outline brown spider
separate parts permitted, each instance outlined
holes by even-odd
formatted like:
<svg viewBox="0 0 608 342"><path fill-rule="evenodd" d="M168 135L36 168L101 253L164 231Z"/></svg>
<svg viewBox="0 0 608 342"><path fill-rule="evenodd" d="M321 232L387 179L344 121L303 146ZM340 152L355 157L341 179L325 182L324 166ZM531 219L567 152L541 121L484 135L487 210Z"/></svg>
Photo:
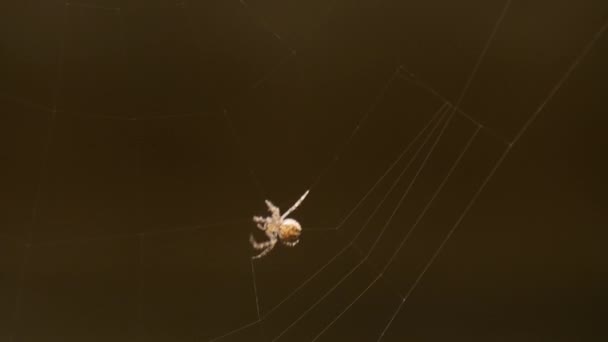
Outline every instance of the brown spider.
<svg viewBox="0 0 608 342"><path fill-rule="evenodd" d="M256 224L258 228L265 232L268 240L260 243L256 242L252 234L250 237L250 242L255 250L262 250L262 252L251 258L255 259L263 257L273 249L278 241L287 246L292 247L298 244L302 228L296 220L286 217L290 214L301 204L310 191L306 191L295 204L281 216L279 208L267 200L265 202L271 214L269 217L254 216L253 220Z"/></svg>

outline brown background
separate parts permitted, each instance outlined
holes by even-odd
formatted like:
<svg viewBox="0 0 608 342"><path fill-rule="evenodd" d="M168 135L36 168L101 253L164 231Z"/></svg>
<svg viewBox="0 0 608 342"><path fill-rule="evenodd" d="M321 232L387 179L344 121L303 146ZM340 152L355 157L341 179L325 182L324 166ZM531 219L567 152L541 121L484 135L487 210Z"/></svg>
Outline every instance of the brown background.
<svg viewBox="0 0 608 342"><path fill-rule="evenodd" d="M374 341L510 141L545 100L550 100L511 151L446 246L400 310L383 341L605 341L608 337L605 327L607 301L606 128L605 81L608 75L608 35L602 35L553 98L549 93L608 19L608 2L601 0L513 0L461 104L424 165L430 144L425 146L351 246L327 264L357 233L421 142L414 138L446 100L455 104L504 6L504 1L294 0L129 1L113 0L38 1L6 0L0 4L0 341L205 341L243 327L221 341L309 341L350 304L355 303L319 337L319 341ZM294 249L279 247L252 266L247 238L254 229L250 216L264 213L266 197L285 209L311 186L311 194L294 216L305 226L300 244ZM411 141L414 147L343 225L338 225ZM420 215L478 125L482 127L424 216ZM406 235L407 240L383 275L356 303L353 299L371 283ZM370 251L370 257L332 291L327 292ZM396 204L411 183L402 205Z"/></svg>

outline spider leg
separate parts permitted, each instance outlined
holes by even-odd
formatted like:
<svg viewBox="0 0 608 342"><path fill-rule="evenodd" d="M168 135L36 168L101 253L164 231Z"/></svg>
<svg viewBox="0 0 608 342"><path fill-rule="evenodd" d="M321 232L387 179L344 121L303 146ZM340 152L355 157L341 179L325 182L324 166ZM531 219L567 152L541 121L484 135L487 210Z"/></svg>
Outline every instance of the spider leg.
<svg viewBox="0 0 608 342"><path fill-rule="evenodd" d="M296 246L299 242L299 240L297 240L293 242L285 242L284 240L283 244L289 247L293 247Z"/></svg>
<svg viewBox="0 0 608 342"><path fill-rule="evenodd" d="M258 228L264 231L266 230L268 221L267 219L259 216L255 216L254 215L253 220L256 224Z"/></svg>
<svg viewBox="0 0 608 342"><path fill-rule="evenodd" d="M272 215L272 220L275 222L280 222L281 217L280 213L280 209L271 202L268 200L265 201L265 202L268 208Z"/></svg>
<svg viewBox="0 0 608 342"><path fill-rule="evenodd" d="M253 235L250 235L250 239L249 240L253 248L257 250L261 250L267 248L272 244L270 240L268 241L263 242L259 243L254 239Z"/></svg>
<svg viewBox="0 0 608 342"><path fill-rule="evenodd" d="M299 207L304 200L308 194L310 190L307 190L292 207L287 210L281 217L281 219L284 219L295 210Z"/></svg>
<svg viewBox="0 0 608 342"><path fill-rule="evenodd" d="M268 254L274 247L276 243L277 242L272 240L264 243L258 244L258 246L262 245L266 245L264 250L262 252L257 255L253 256L252 259L257 259L262 257Z"/></svg>

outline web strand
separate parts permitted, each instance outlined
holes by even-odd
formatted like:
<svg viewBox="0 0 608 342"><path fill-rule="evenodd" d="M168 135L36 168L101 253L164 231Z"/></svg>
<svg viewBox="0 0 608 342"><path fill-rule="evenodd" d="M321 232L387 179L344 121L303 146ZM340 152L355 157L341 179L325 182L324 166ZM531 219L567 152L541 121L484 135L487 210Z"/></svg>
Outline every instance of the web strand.
<svg viewBox="0 0 608 342"><path fill-rule="evenodd" d="M222 335L209 340L209 342L213 342L218 341L235 334L241 331L259 323L261 323L259 319L244 325L234 330L228 332Z"/></svg>
<svg viewBox="0 0 608 342"><path fill-rule="evenodd" d="M402 206L404 200L407 196L412 186L420 173L424 168L428 159L432 154L434 148L441 139L442 130L436 138L434 143L421 165L418 169L416 174L410 183L384 225L381 232L376 238L373 245L361 261L326 293L306 311L278 336L275 340L277 339L302 318L312 308L317 305L343 282L361 265L368 259L378 242L381 238L386 229L391 223L396 213ZM480 129L478 126L474 133L472 134L467 143L435 192L420 215L416 223L426 214L426 209L428 209L434 201L437 195L441 190L457 166L459 165L462 158L468 150ZM338 315L339 319L348 309L357 302L370 287L382 277L387 267L386 264L382 270L369 286L364 289L349 306ZM408 232L404 241L411 232L415 229L415 224ZM331 325L337 320L337 318L328 323ZM442 128L447 127L447 120ZM387 264L388 265L392 262L392 258ZM321 333L327 330L326 326ZM314 340L316 340L320 335L317 335Z"/></svg>
<svg viewBox="0 0 608 342"><path fill-rule="evenodd" d="M433 115L416 136L412 140L409 144L406 145L402 151L381 177L368 191L342 222L343 224L346 220L377 187L381 182L399 163L403 158L420 139L426 134L426 138L421 144L423 146L441 122L441 117L447 112L447 108L444 103ZM366 227L363 225L355 237L351 239L349 243L339 251L322 266L285 297L277 304L263 314L258 321L247 324L249 325L255 324L264 320L305 287L308 283L314 279L324 270L342 255L351 247L357 236ZM216 341L228 336L244 328L240 327L236 329L213 339L210 341ZM404 168L408 168L413 161L413 156ZM399 177L392 185L391 190L400 181ZM417 154L423 147L419 147ZM433 125L432 131L428 132L431 127ZM385 199L388 195L388 192L384 197ZM403 176L404 172L400 174Z"/></svg>
<svg viewBox="0 0 608 342"><path fill-rule="evenodd" d="M279 339L301 320L313 309L318 305L354 273L368 258L371 252L371 250L367 254L338 281L316 301L310 306L272 340L273 342ZM433 145L427 153L424 160L406 189L403 193L398 203L383 226L381 233L377 235L374 245L382 236L386 228L390 225L396 213L401 207L411 188L416 181L418 176L425 165L434 148L441 137L442 130L435 139ZM376 207L373 214L371 215L355 237L349 243L346 248L350 247L355 243L356 239L371 220L371 218L382 205L393 189L405 174L411 163L408 164L397 178L396 182L393 183L393 187L386 192L385 196ZM418 150L416 154L412 157L411 161L416 159L418 153L422 150L437 127L442 123L439 119L433 130L429 134ZM443 128L447 127L444 124Z"/></svg>
<svg viewBox="0 0 608 342"><path fill-rule="evenodd" d="M428 270L432 265L455 232L486 186L492 178L512 149L513 145L517 142L528 129L569 78L570 76L579 65L595 44L603 35L608 28L608 21L606 21L594 35L581 52L576 58L539 106L533 113L518 132L512 142L506 148L475 193L455 223L445 236L444 238L414 282L410 287L380 335L378 341L382 340L388 330L396 317L401 311L404 305L418 285Z"/></svg>
<svg viewBox="0 0 608 342"><path fill-rule="evenodd" d="M370 220L368 219L357 232L354 237L350 239L346 246L333 256L331 259L308 278L299 286L295 289L279 303L264 314L263 318L265 318L282 305L312 280L341 255L347 251L351 247L353 243L366 227ZM371 215L373 215L384 202L394 187L399 183L405 172L402 172L393 183L390 189L386 193ZM443 112L445 107L443 105L440 109L423 129L421 133L427 130L432 122L436 121L434 129L440 122L440 117L437 116ZM408 152L412 145L422 136L419 133L414 140L403 150ZM366 197L374 190L377 184L372 187L364 197ZM433 131L427 133L427 137L424 142L421 143L421 147L425 143L429 136L431 136ZM401 153L397 160L397 161L401 160L405 153ZM408 168L414 158L413 157L404 169ZM395 163L388 168L391 169L397 164ZM422 148L419 148L418 152Z"/></svg>
<svg viewBox="0 0 608 342"><path fill-rule="evenodd" d="M434 121L443 114L446 107L445 102L435 113L432 118L414 138L402 151L400 154L378 179L374 184L340 222L335 229L341 229L347 221L365 201L382 182L384 179L402 159L409 151L414 144Z"/></svg>
<svg viewBox="0 0 608 342"><path fill-rule="evenodd" d="M385 232L388 227L391 223L398 211L402 206L407 196L409 195L410 191L416 182L419 176L425 168L428 161L432 155L436 147L440 141L443 135L449 124L449 117L448 117L442 127L441 130L427 153L424 159L418 168L414 176L403 194L384 225L380 233L376 238L370 249L364 258L366 259L369 257L381 239ZM386 268L385 266L382 271L382 274ZM449 173L445 178L449 177ZM429 203L433 201L432 198ZM458 158L457 162L460 160Z"/></svg>
<svg viewBox="0 0 608 342"><path fill-rule="evenodd" d="M309 312L326 298L365 262L369 264L369 257L383 236L385 230L400 207L444 132L454 114L462 115L478 126L450 170L388 261L363 291L314 337L313 341L317 340L354 305L381 279L389 281L383 274L394 261L416 227L480 131L485 128L496 138L506 144L506 148L476 191L460 215L408 290L405 295L395 290L401 301L377 340L382 340L407 301L468 213L486 186L504 161L514 145L534 122L607 29L608 22L604 23L540 104L510 142L470 117L459 108L509 7L512 1L508 0L497 22L455 104L449 102L432 88L408 73L409 78L403 76L404 69L401 65L381 88L375 99L343 143L337 144L336 152L312 183L310 189L317 187L329 170L337 164L343 152L347 150L359 131L384 97L397 76L413 80L416 85L428 90L445 102L432 118L389 167L346 215L336 227L316 230L340 230L351 217L401 161L411 148L424 134L428 134L420 148L401 172L374 210L354 236L341 250L277 304L265 313L261 312L254 262L250 259L253 292L255 297L257 319L210 341L218 341L260 323L261 334L265 339L262 322L302 289L351 247L359 251L356 240L374 217L399 182L422 148L440 125L444 124L431 149L384 226L367 253L361 253L361 260L346 274L272 341L278 340ZM144 263L144 248L146 235L159 234L170 234L182 231L202 230L249 222L248 218L222 222L203 226L197 225L129 234L117 234L105 236L37 242L33 242L33 230L37 223L43 183L47 173L57 113L115 120L160 120L213 115L200 113L152 116L143 118L86 113L72 113L57 109L58 100L61 92L65 37L67 28L64 28L58 58L52 108L43 107L16 99L11 100L50 113L49 127L43 149L37 187L31 213L31 224L18 273L14 318L14 331L9 340L13 342L17 339L23 289L33 247L38 245L76 243L108 239L123 239L137 236L139 255L138 265L139 277L137 306L141 332L139 338L143 339L144 329L143 309ZM290 53L253 84L252 89L260 85L295 54L295 50L290 49ZM249 175L263 199L267 196L253 168L249 165ZM66 3L64 18L68 19L67 6L73 6L116 11L120 12L120 8L107 8L91 5ZM240 138L227 111L223 111L230 132L237 143ZM261 25L288 48L282 37L272 32L262 20ZM241 0L245 8L249 6ZM330 10L337 1L333 1ZM236 147L242 152L243 147ZM432 126L431 132L426 131Z"/></svg>
<svg viewBox="0 0 608 342"><path fill-rule="evenodd" d="M357 296L348 306L344 309L317 334L313 341L315 341L326 331L362 297L379 279L383 277L386 270L392 263L401 248L415 230L419 223L426 214L427 210L431 207L438 195L442 190L444 186L450 178L454 171L460 164L461 159L468 151L475 138L476 138L481 128L478 126L469 139L456 160L452 165L450 169L442 181L433 194L431 198L418 216L414 224L410 228L397 249L374 280L361 292ZM364 259L368 258L374 249L382 234L379 236L370 250L366 255ZM405 299L403 296L402 301Z"/></svg>
<svg viewBox="0 0 608 342"><path fill-rule="evenodd" d="M252 280L253 290L255 297L256 311L258 320L260 320L261 319L260 312L258 295L257 286L256 275L254 266L253 261L254 260L250 259L251 270L252 274Z"/></svg>
<svg viewBox="0 0 608 342"><path fill-rule="evenodd" d="M488 39L484 45L482 51L455 104L449 112L449 114L438 136L410 184L397 205L389 217L385 225L367 255L369 256L382 236L386 227L392 220L396 212L401 206L411 186L422 170L441 138L465 96L489 48L502 21L505 16L510 5L510 0L508 0L505 5ZM426 213L426 211L430 206L457 165L479 131L480 127L479 125L465 147L465 148L452 167L417 220L414 226L408 232L400 244L384 267L382 273L389 267L419 221ZM362 263L361 261L316 302L306 310L293 322L276 337L273 341L275 341L281 337L313 308L331 293L342 282L352 274ZM329 324L333 324L334 320Z"/></svg>
<svg viewBox="0 0 608 342"><path fill-rule="evenodd" d="M313 182L308 191L316 187L325 173L338 161L341 155L348 147L354 139L362 125L364 125L369 117L375 110L377 106L381 101L397 76L401 67L397 67L382 87L366 112L361 117L345 141L337 150L327 166L324 168ZM293 292L289 295L276 306L272 308L263 316L259 316L259 306L256 306L260 321L276 309L280 305L290 298L296 292ZM349 244L331 259L332 262L345 252L352 244L356 236ZM317 274L330 264L328 263L313 275ZM306 285L313 278L310 278L302 284L302 286ZM255 279L254 265L252 262L252 271ZM402 154L403 156L411 145L408 145L406 149ZM360 229L357 236L364 230ZM401 173L400 178L402 177L405 172ZM256 305L258 300L256 295ZM441 111L444 107L443 105L440 110ZM336 230L339 228L331 229L332 230ZM435 116L433 118L434 121Z"/></svg>
<svg viewBox="0 0 608 342"><path fill-rule="evenodd" d="M254 186L263 200L267 199L266 192L249 159L244 150L243 143L240 138L239 134L229 113L227 107L223 107L222 113L229 131L235 142L235 148L238 150L240 158L247 167L248 173ZM204 49L201 45L200 41L196 38L194 25L187 9L188 3L184 1L179 4L179 7L183 8L187 19L187 23L198 51L201 56L205 54ZM288 49L292 53L282 58L274 67L265 73L248 88L254 89L264 82L280 67L287 61L290 56L295 54L294 50ZM260 27L271 34L274 38L278 39L285 48L287 46L278 34L274 33L262 18L253 14L245 1L240 0L240 4L254 17ZM237 102L244 97L249 91L245 91L243 94L239 94L236 98L231 100L231 102Z"/></svg>
<svg viewBox="0 0 608 342"><path fill-rule="evenodd" d="M288 45L279 34L275 31L271 29L271 27L263 17L264 16L255 13L254 9L253 11L245 0L239 0L240 3L257 22L259 26L263 28L267 32L277 39L281 44L289 49L294 56L295 54L295 50L291 49Z"/></svg>
<svg viewBox="0 0 608 342"><path fill-rule="evenodd" d="M257 281L255 269L253 261L253 259L250 259L251 270L252 274L252 283L255 300L256 308L257 322L261 321L259 298L257 286ZM265 338L265 333L262 325L260 324L259 328L260 330L261 337L265 340L267 340L266 336Z"/></svg>
<svg viewBox="0 0 608 342"><path fill-rule="evenodd" d="M456 108L456 114L457 114L474 124L483 128L487 132L495 139L501 142L505 145L510 144L509 140L505 138L489 127L483 124L471 116L467 113L461 108L459 108L444 96L437 91L437 90L427 83L421 80L415 75L404 67L403 67L400 74L401 78L425 90L431 94L435 97L453 107Z"/></svg>

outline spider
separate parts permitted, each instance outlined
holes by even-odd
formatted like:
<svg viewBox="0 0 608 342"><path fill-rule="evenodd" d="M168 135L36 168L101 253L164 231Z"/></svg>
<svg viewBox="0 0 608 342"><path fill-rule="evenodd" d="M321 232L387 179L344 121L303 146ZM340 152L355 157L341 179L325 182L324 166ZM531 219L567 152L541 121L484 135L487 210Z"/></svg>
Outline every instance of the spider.
<svg viewBox="0 0 608 342"><path fill-rule="evenodd" d="M259 243L254 239L253 235L250 235L250 242L255 250L263 250L257 255L252 257L254 260L262 257L269 253L275 246L278 240L286 246L292 247L298 244L302 228L296 220L286 217L298 208L310 191L307 190L294 205L290 208L281 216L280 209L267 199L265 202L271 214L269 217L254 216L253 219L259 229L265 232L269 240Z"/></svg>

